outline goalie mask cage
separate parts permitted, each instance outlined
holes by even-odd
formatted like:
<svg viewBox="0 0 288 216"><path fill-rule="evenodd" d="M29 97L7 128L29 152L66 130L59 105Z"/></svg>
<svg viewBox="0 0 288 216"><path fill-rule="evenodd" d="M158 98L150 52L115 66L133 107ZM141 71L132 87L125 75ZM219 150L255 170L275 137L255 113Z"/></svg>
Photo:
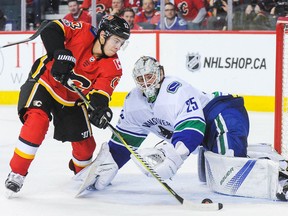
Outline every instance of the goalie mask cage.
<svg viewBox="0 0 288 216"><path fill-rule="evenodd" d="M280 17L277 22L276 27L276 62L275 93L275 106L274 139L274 146L277 152L281 153L287 160L288 156L288 17Z"/></svg>

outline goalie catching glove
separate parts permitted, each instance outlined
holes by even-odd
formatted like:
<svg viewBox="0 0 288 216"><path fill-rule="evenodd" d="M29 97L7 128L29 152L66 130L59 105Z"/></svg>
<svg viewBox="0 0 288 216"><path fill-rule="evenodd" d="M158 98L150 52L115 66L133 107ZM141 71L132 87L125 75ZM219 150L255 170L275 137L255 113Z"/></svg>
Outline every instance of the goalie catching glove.
<svg viewBox="0 0 288 216"><path fill-rule="evenodd" d="M106 96L99 93L94 93L90 95L90 104L94 109L93 111L90 107L88 108L89 118L90 122L95 126L101 129L101 128L105 129L108 125L108 124L112 119L113 115L112 111L108 106L109 99Z"/></svg>
<svg viewBox="0 0 288 216"><path fill-rule="evenodd" d="M51 71L53 77L64 85L70 77L72 73L72 71L76 63L76 60L73 55L71 51L67 49L60 49L62 50L57 50L55 51L53 56L54 60L54 62L52 66Z"/></svg>
<svg viewBox="0 0 288 216"><path fill-rule="evenodd" d="M160 177L164 179L168 179L174 176L179 168L180 168L184 161L180 155L176 150L173 145L168 143L163 143L165 144L158 145L153 148L138 149L137 152L152 168ZM147 170L145 169L141 163L135 156L131 154L131 159L133 160L143 173L149 177L152 177L151 173Z"/></svg>

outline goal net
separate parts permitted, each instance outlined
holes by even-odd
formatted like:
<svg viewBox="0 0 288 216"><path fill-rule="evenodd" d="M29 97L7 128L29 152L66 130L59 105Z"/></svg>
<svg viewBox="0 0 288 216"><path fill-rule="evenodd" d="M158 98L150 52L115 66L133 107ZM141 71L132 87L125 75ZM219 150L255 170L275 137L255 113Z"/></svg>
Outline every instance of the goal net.
<svg viewBox="0 0 288 216"><path fill-rule="evenodd" d="M288 157L288 17L280 17L277 22L276 27L276 66L275 89L275 115L274 136L274 146L276 150L280 153L287 159Z"/></svg>

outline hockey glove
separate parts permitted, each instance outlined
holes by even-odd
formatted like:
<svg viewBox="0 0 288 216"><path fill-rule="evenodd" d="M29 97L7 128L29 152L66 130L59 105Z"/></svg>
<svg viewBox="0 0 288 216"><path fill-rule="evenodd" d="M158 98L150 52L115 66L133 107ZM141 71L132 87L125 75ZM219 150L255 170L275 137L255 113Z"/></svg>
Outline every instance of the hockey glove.
<svg viewBox="0 0 288 216"><path fill-rule="evenodd" d="M158 145L154 148L146 148L137 150L137 151L142 157L156 172L156 173L164 179L168 179L174 176L183 163L184 162L180 155L177 153L173 145L171 144L165 143L162 145ZM134 155L131 154L131 159L139 166L141 171L146 175L149 177L152 177L151 173L147 171Z"/></svg>
<svg viewBox="0 0 288 216"><path fill-rule="evenodd" d="M96 127L105 129L108 125L108 124L112 119L113 115L112 111L108 106L109 99L105 96L99 93L92 93L94 94L90 95L90 104L94 109L95 110L90 110L92 109L88 108L89 118L90 122Z"/></svg>
<svg viewBox="0 0 288 216"><path fill-rule="evenodd" d="M112 119L113 115L112 110L108 107L97 107L95 110L91 111L90 112L89 118L91 123L95 126L99 128L101 128L105 129L108 125L108 124Z"/></svg>
<svg viewBox="0 0 288 216"><path fill-rule="evenodd" d="M71 51L67 49L62 49L60 50L56 50L54 53L54 62L52 66L51 71L53 77L64 85L70 77L71 74L76 62L76 60L73 55Z"/></svg>

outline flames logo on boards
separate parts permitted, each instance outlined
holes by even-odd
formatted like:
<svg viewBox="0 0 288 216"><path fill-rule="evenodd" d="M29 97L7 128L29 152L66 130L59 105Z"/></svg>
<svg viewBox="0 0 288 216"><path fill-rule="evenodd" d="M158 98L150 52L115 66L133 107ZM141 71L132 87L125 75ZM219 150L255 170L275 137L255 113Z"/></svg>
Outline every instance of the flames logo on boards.
<svg viewBox="0 0 288 216"><path fill-rule="evenodd" d="M186 66L188 70L194 72L200 69L201 65L200 60L201 56L197 53L188 53L186 56Z"/></svg>
<svg viewBox="0 0 288 216"><path fill-rule="evenodd" d="M1 50L1 47L0 50L0 77L3 72L4 68L4 58L3 54Z"/></svg>

